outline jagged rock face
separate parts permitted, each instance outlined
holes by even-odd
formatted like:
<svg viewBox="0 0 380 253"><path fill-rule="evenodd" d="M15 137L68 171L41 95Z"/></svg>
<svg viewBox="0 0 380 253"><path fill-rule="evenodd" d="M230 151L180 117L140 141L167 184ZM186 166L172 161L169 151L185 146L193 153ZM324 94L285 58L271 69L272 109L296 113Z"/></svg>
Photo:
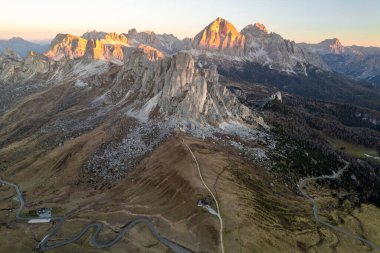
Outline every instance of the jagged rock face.
<svg viewBox="0 0 380 253"><path fill-rule="evenodd" d="M51 63L49 59L45 56L32 51L29 53L25 59L22 58L16 53L12 50L8 49L0 56L0 80L4 82L21 82L32 77L37 74L43 74L48 73L51 69Z"/></svg>
<svg viewBox="0 0 380 253"><path fill-rule="evenodd" d="M2 55L0 56L4 59L8 59L16 61L21 61L23 60L21 56L16 52L13 50L9 48L6 48Z"/></svg>
<svg viewBox="0 0 380 253"><path fill-rule="evenodd" d="M121 62L123 62L125 58L125 47L119 44L110 45L104 44L101 41L97 40L89 40L87 43L85 56L90 59L101 60L113 61L117 60Z"/></svg>
<svg viewBox="0 0 380 253"><path fill-rule="evenodd" d="M105 60L120 64L126 61L126 59L133 49L130 47L128 38L122 34L112 33L108 33L92 31L84 34L84 38L66 34L60 34L52 41L50 49L45 55L51 59L58 61L64 57L70 59L74 59L83 58L97 60ZM155 60L162 59L165 55L157 49L145 45L141 45L136 47L147 54L150 60Z"/></svg>
<svg viewBox="0 0 380 253"><path fill-rule="evenodd" d="M31 51L25 59L24 61L23 68L23 72L25 72L29 74L30 75L37 73L45 73L49 72L51 63L47 57L41 54Z"/></svg>
<svg viewBox="0 0 380 253"><path fill-rule="evenodd" d="M156 62L152 62L147 59L146 55L141 52L135 52L119 73L114 85L109 93L109 97L117 104L124 103L128 110L128 115L143 121L147 121L153 118L172 119L182 128L189 129L193 129L205 125L211 125L217 127L224 122L229 121L235 121L243 124L244 121L251 121L264 125L261 118L255 115L251 110L240 103L237 98L225 87L218 82L218 74L215 65L208 68L199 68L197 67L191 54L183 52L178 53L172 57L161 60Z"/></svg>
<svg viewBox="0 0 380 253"><path fill-rule="evenodd" d="M126 36L122 34L112 33L99 32L95 31L90 31L92 32L87 32L82 35L82 38L89 40L98 40L102 43L105 44L114 44L129 45L129 42Z"/></svg>
<svg viewBox="0 0 380 253"><path fill-rule="evenodd" d="M335 38L331 40L326 40L320 43L323 48L325 44L326 45L329 47L330 51L330 53L336 54L340 54L344 53L344 48L340 41L336 38Z"/></svg>
<svg viewBox="0 0 380 253"><path fill-rule="evenodd" d="M259 23L254 23L256 24L250 24L243 28L241 32L243 34L248 34L253 36L257 35L258 36L266 34L268 34L268 30L267 29L263 24Z"/></svg>
<svg viewBox="0 0 380 253"><path fill-rule="evenodd" d="M0 77L1 81L6 81L13 77L17 74L18 70L21 69L23 60L17 53L12 50L8 48L7 48L0 57Z"/></svg>
<svg viewBox="0 0 380 253"><path fill-rule="evenodd" d="M145 45L141 44L137 47L140 49L141 49L150 61L156 61L165 58L165 54L155 48Z"/></svg>
<svg viewBox="0 0 380 253"><path fill-rule="evenodd" d="M138 46L142 44L156 49L165 53L166 54L171 55L176 53L184 49L188 46L187 40L180 40L174 36L170 34L156 34L153 32L139 32L135 29L130 29L127 34L125 34L128 39L133 46Z"/></svg>
<svg viewBox="0 0 380 253"><path fill-rule="evenodd" d="M252 61L265 65L267 65L275 69L287 71L293 71L295 67L299 64L303 66L307 64L311 64L323 69L329 69L319 56L301 48L296 43L283 39L280 35L273 33L268 33L268 32L264 25L257 23L256 24L247 26L240 32L246 36L245 56Z"/></svg>
<svg viewBox="0 0 380 253"><path fill-rule="evenodd" d="M310 64L326 70L328 68L319 55L313 53L299 47L293 42L283 39L280 35L273 33L269 33L265 26L259 23L247 26L239 33L233 25L224 19L218 18L193 38L192 51L196 55L205 53L211 57L221 57L227 60L235 60L256 62L263 65L267 65L274 69L282 71L293 72L298 71L300 65L303 68L306 75L306 65ZM207 51L215 52L212 54L207 54Z"/></svg>
<svg viewBox="0 0 380 253"><path fill-rule="evenodd" d="M64 57L66 57L70 59L74 59L83 57L86 51L87 40L80 37L68 34L59 34L52 40L51 45L49 50L45 55L48 57L55 60L59 60Z"/></svg>
<svg viewBox="0 0 380 253"><path fill-rule="evenodd" d="M193 46L195 49L199 49L216 50L239 55L243 52L244 47L245 39L244 35L240 34L232 24L226 20L221 18L217 18L193 38Z"/></svg>

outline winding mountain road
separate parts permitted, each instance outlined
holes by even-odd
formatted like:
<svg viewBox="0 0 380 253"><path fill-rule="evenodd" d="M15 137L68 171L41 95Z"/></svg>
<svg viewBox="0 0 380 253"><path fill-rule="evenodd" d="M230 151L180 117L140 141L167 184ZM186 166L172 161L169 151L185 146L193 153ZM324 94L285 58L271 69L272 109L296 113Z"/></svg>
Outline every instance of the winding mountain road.
<svg viewBox="0 0 380 253"><path fill-rule="evenodd" d="M224 249L223 232L223 220L220 212L219 203L217 199L211 190L207 185L204 180L201 172L199 164L194 154L190 148L184 141L182 138L182 141L183 145L187 148L192 156L192 157L195 162L199 175L200 178L204 186L208 191L210 193L216 204L217 210L217 216L220 222L220 238L221 248L221 252L224 253Z"/></svg>
<svg viewBox="0 0 380 253"><path fill-rule="evenodd" d="M108 248L112 246L122 239L134 226L138 224L143 223L148 227L151 232L159 241L167 246L174 251L178 253L191 253L191 251L161 236L155 227L148 219L144 218L138 218L132 221L125 226L118 234L114 239L108 242L104 243L98 242L98 237L102 229L103 224L99 222L95 222L85 225L79 233L70 238L60 242L53 244L48 244L49 240L60 230L65 221L65 217L52 217L51 220L56 222L53 226L43 238L37 245L35 249L39 251L45 251L57 248L77 241L81 239L91 228L95 228L95 232L91 235L90 244L94 247L99 249ZM25 205L25 202L21 191L19 187L15 184L8 182L4 180L0 179L0 184L8 185L10 187L14 188L17 194L17 199L20 204L16 212L16 221L27 221L32 218L35 219L41 219L43 218L30 217L26 217L22 216L22 211Z"/></svg>
<svg viewBox="0 0 380 253"><path fill-rule="evenodd" d="M336 173L332 175L325 175L317 177L310 177L305 179L301 179L298 184L297 186L301 194L305 197L312 203L313 207L313 212L314 218L317 223L320 223L330 228L331 229L350 237L360 241L374 249L379 250L380 250L380 246L348 231L346 230L333 225L321 219L318 212L318 205L315 199L310 196L306 191L305 189L305 185L307 182L314 181L320 179L331 179L329 180L339 179L340 177L350 164L346 161L344 161L345 165L345 166Z"/></svg>
<svg viewBox="0 0 380 253"><path fill-rule="evenodd" d="M131 228L132 229L136 224L144 223L155 237L162 243L178 253L191 253L191 251L161 236L153 224L146 218L137 218L126 225L118 234L115 238L108 242L102 243L97 240L103 227L103 224L99 222L95 222L85 225L79 233L70 238L54 244L48 244L49 240L56 235L63 225L65 221L65 217L51 217L51 221L55 221L54 225L37 245L35 249L39 251L45 251L54 249L80 240L90 229L95 228L90 240L90 244L94 247L99 249L108 248L112 246L124 238ZM315 221L336 231L352 238L360 241L372 248L376 250L380 250L380 246L364 238L329 223L321 219L318 212L318 205L315 199L308 194L305 189L305 185L306 183L320 179L329 179L331 180L338 179L348 167L349 163L345 160L345 166L336 173L332 175L325 175L317 177L311 177L300 180L297 186L301 194L311 202L313 206L313 213ZM182 143L189 151L196 165L202 183L214 200L216 204L218 216L220 223L220 234L221 252L224 253L223 228L223 220L220 211L219 202L214 194L204 181L199 164L194 154L188 145L187 145L182 138ZM16 192L19 205L16 211L16 221L27 221L31 219L45 219L41 218L22 216L22 211L25 205L25 202L21 190L16 184L0 179L0 184L6 185L13 188Z"/></svg>

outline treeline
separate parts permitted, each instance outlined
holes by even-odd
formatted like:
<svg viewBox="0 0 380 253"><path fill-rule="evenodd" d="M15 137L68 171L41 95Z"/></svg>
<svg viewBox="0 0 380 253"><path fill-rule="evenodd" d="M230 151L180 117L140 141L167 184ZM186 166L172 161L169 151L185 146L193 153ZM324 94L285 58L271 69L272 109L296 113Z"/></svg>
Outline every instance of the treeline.
<svg viewBox="0 0 380 253"><path fill-rule="evenodd" d="M240 63L228 63L224 62L218 64L218 72L222 75L232 80L240 82L259 83L269 87L275 87L280 90L303 96L308 98L326 101L331 101L358 105L380 111L380 90L376 88L368 86L366 82L358 82L338 74L321 70L311 65L303 67L299 66L299 73L289 73L272 69L267 66L263 66L257 63L250 62ZM306 70L307 75L304 74Z"/></svg>
<svg viewBox="0 0 380 253"><path fill-rule="evenodd" d="M289 150L287 156L296 162L287 164L282 170L304 176L304 174L319 175L329 173L340 166L338 156L350 162L349 167L340 180L329 180L328 184L334 187L338 188L342 187L350 192L354 192L358 199L362 202L369 202L380 206L380 164L368 159L360 159L352 157L341 151L334 149L327 139L327 137L341 139L351 143L360 144L380 150L380 133L376 130L365 128L360 122L360 127L353 127L343 124L336 115L340 111L351 110L352 106L346 106L342 105L336 106L332 105L327 110L321 101L307 101L294 97L290 97L284 102L273 101L264 109L265 118L271 125L275 127L275 135L282 139L287 139L289 146L293 145L295 148ZM314 157L317 157L319 162L318 166L314 166L302 153L296 150L304 150L308 152L312 151ZM354 115L349 113L345 113L345 115ZM320 153L323 156L315 156ZM352 116L347 116L347 120ZM310 171L305 171L308 167ZM281 145L285 145L284 141Z"/></svg>
<svg viewBox="0 0 380 253"><path fill-rule="evenodd" d="M349 105L328 103L296 97L289 97L283 104L275 100L266 107L276 115L272 118L273 123L283 125L292 132L301 132L304 134L318 134L317 138L325 140L325 137L336 138L355 144L362 145L380 150L380 129L376 130L380 125L380 119L378 125L370 124L366 121L357 117L358 114L365 115L372 114L374 118L380 118L380 113L376 111L372 111L367 109ZM321 142L321 140L311 140L311 142Z"/></svg>

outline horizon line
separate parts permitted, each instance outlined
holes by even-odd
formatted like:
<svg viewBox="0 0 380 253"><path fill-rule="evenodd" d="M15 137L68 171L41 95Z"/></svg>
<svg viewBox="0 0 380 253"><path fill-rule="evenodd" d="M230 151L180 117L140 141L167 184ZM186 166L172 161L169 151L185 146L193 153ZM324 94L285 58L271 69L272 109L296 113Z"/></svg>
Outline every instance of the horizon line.
<svg viewBox="0 0 380 253"><path fill-rule="evenodd" d="M59 33L61 32L56 33L53 37L49 38L35 39L27 38L19 35L15 35L10 37L4 38L6 37L0 37L0 41L5 41L10 40L16 38L20 38L26 41L31 42L37 44L41 44L37 42L40 41L49 41L49 45L53 39L59 34L68 34L76 36L82 38L83 34L89 32L101 32L108 33L127 34L127 32L117 32L113 31L111 32L102 30L87 30L87 31L79 35L75 33ZM345 47L357 46L364 47L380 47L380 45L375 45L371 44L371 45L349 44L342 43L342 39L341 41L338 37L330 38L328 38L328 37L322 40L316 41L310 41L308 42L304 40L301 40L297 41L293 39L286 38L279 34L280 35L283 39L295 42L297 44L305 43L306 44L317 44L322 42L326 40L336 39ZM193 37L187 37L181 38L172 33L155 33L157 32L147 30L143 31L138 31L137 28L137 32L152 32L157 35L171 35L180 40L189 39L195 38L195 34ZM278 34L278 33L273 32L269 32L269 33L273 33ZM134 28L132 28L128 30L136 29Z"/></svg>

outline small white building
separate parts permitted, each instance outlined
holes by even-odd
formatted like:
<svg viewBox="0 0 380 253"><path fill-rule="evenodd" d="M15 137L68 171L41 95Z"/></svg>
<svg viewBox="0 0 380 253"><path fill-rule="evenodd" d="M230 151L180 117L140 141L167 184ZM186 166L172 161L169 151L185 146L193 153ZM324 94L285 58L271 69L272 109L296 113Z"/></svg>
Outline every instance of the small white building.
<svg viewBox="0 0 380 253"><path fill-rule="evenodd" d="M47 223L51 221L50 217L49 219L31 219L27 222L30 223L32 224L33 223Z"/></svg>

